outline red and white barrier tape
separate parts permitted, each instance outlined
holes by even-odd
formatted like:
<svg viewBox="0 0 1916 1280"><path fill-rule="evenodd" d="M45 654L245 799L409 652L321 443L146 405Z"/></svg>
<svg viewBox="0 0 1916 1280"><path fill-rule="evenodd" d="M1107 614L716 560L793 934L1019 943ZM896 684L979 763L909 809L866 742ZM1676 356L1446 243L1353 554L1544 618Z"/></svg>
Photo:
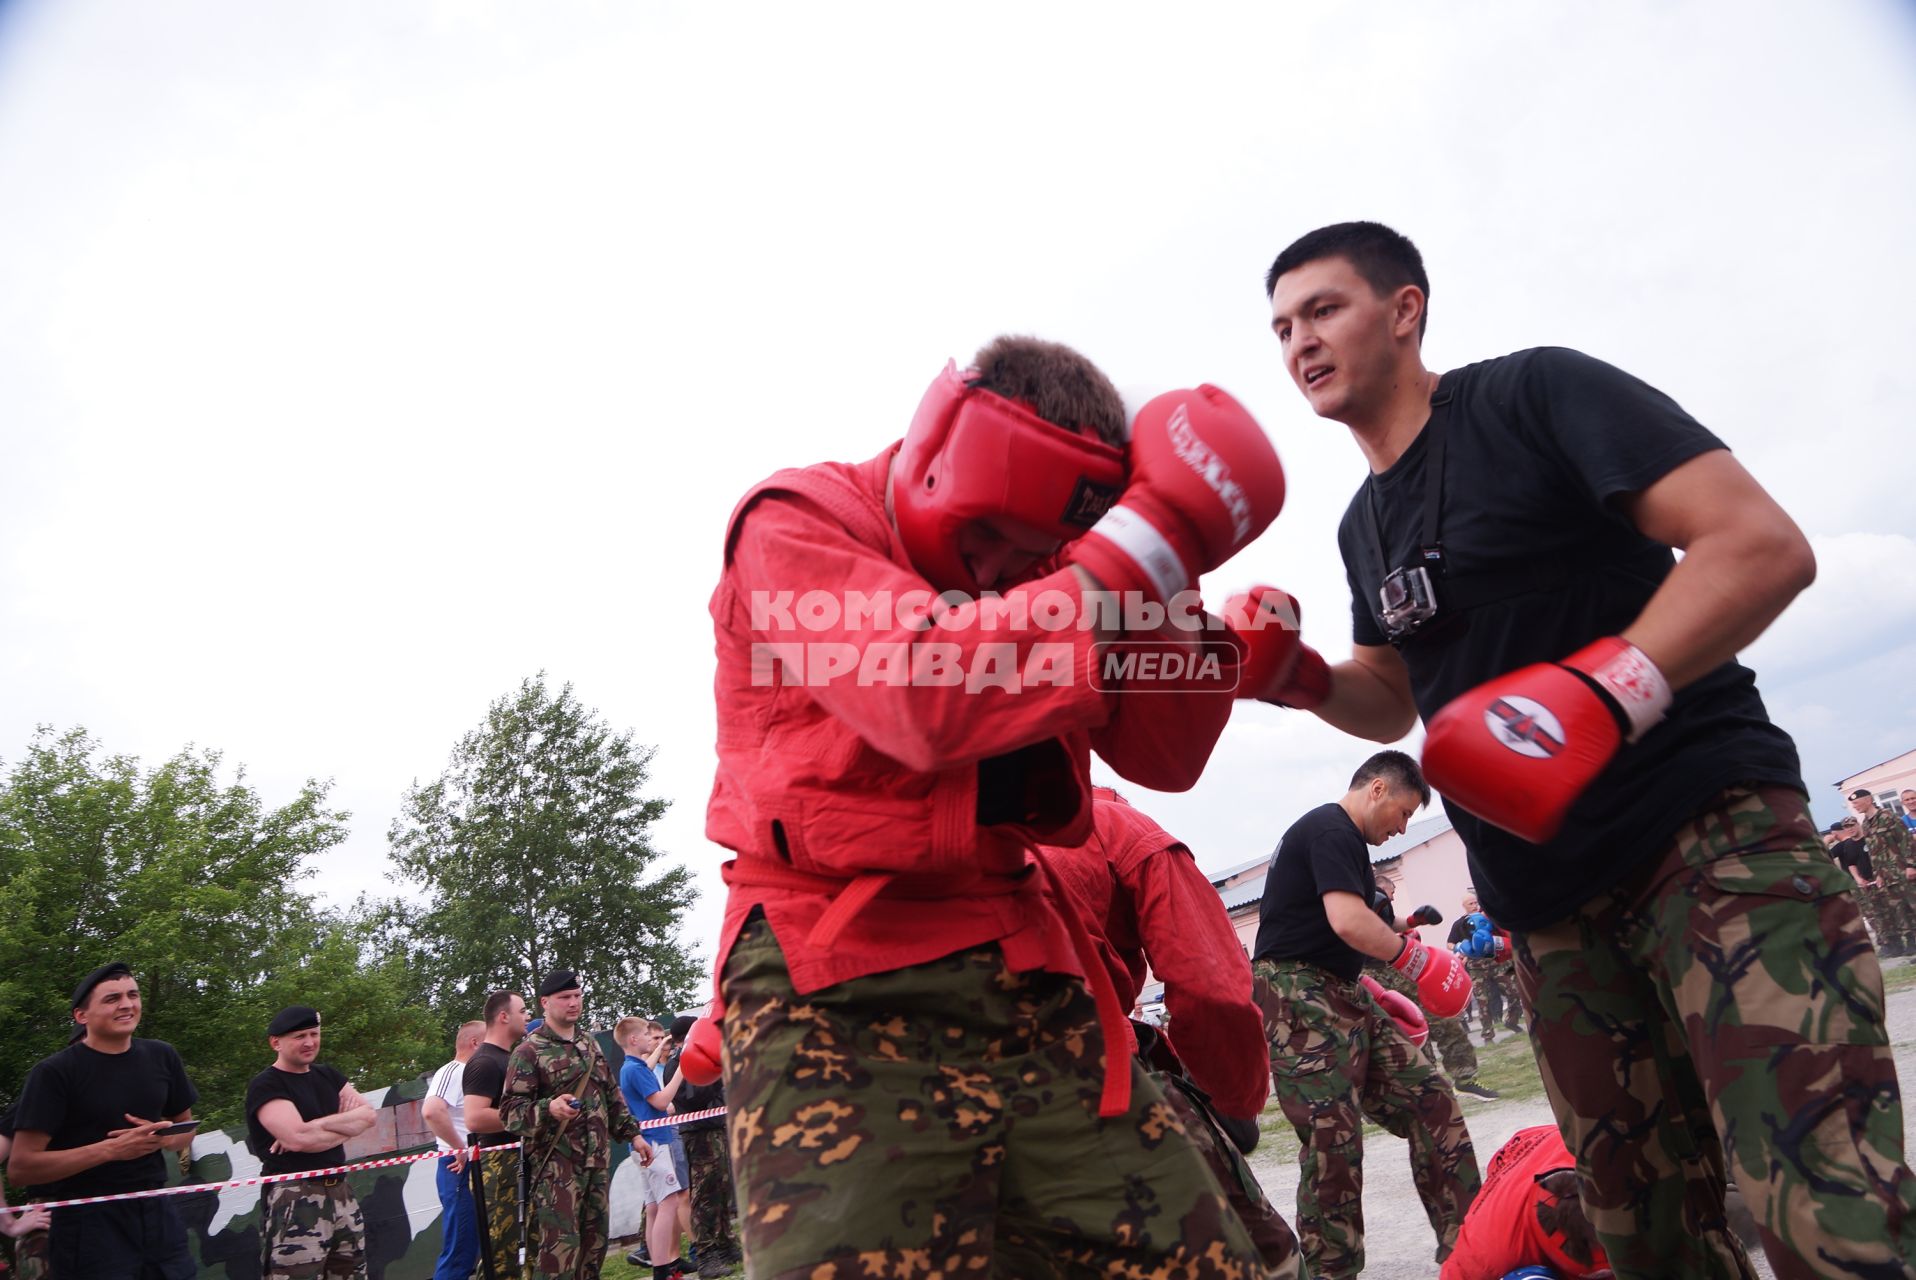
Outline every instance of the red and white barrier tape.
<svg viewBox="0 0 1916 1280"><path fill-rule="evenodd" d="M221 1182L184 1184L138 1191L51 1201L30 1202L14 1207L21 1209L36 1207L48 1209L206 1192L328 1177L442 1158L446 1152L435 1149L402 1156L396 1156L322 1169L251 1177ZM641 1130L724 1116L728 1110L722 1106L694 1112L679 1113L640 1122ZM466 1149L470 1158L519 1149L523 1143L515 1142Z"/></svg>

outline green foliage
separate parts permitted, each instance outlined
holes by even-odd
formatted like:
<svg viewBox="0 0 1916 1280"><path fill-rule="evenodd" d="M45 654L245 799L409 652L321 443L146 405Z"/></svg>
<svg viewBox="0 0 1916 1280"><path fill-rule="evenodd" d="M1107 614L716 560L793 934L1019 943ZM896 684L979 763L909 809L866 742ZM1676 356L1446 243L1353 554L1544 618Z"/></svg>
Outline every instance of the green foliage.
<svg viewBox="0 0 1916 1280"><path fill-rule="evenodd" d="M301 888L310 859L344 840L348 814L327 808L327 785L309 780L289 804L269 810L243 778L219 782L220 753L189 748L147 773L128 756L104 756L83 729L57 734L45 726L0 786L0 1019L14 1033L0 1040L0 1098L14 1098L31 1064L65 1044L72 1025L67 1003L77 978L107 960L125 960L139 977L146 1011L139 1034L174 1043L202 1096L195 1113L224 1124L240 1117L246 1080L271 1061L263 1030L274 1009L296 1002L317 1006L327 1018L326 1058L370 1089L416 1073L444 1056L432 1018L401 1003L410 986L402 964L378 954L374 926L367 920L322 909Z"/></svg>
<svg viewBox="0 0 1916 1280"><path fill-rule="evenodd" d="M423 889L427 903L408 927L433 1004L477 1017L487 991L504 986L532 998L539 981L551 970L576 969L583 979L587 1023L604 1026L623 1013L668 1011L686 1004L699 978L699 968L676 937L678 920L695 896L686 869L676 868L645 878L657 856L647 832L668 802L641 796L653 750L635 745L630 733L615 734L577 701L569 684L552 695L542 673L492 704L482 726L460 740L442 777L410 789L389 835L396 878Z"/></svg>

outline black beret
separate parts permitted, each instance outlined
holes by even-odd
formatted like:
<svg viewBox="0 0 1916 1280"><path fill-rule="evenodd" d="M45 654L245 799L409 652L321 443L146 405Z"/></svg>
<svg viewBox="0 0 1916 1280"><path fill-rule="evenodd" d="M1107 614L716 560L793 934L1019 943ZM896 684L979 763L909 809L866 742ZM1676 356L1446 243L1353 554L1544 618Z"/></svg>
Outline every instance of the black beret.
<svg viewBox="0 0 1916 1280"><path fill-rule="evenodd" d="M581 985L575 972L570 970L560 970L549 973L540 984L537 990L537 995L542 998L577 989Z"/></svg>
<svg viewBox="0 0 1916 1280"><path fill-rule="evenodd" d="M305 1006L289 1006L274 1016L267 1028L267 1035L275 1037L321 1026L321 1016L315 1009Z"/></svg>
<svg viewBox="0 0 1916 1280"><path fill-rule="evenodd" d="M125 978L133 976L130 966L123 962L112 962L95 969L83 978L73 992L70 1008L76 1010L85 1006L92 992L101 982L117 978Z"/></svg>
<svg viewBox="0 0 1916 1280"><path fill-rule="evenodd" d="M692 1015L681 1015L671 1023L669 1034L675 1040L683 1042L697 1019Z"/></svg>
<svg viewBox="0 0 1916 1280"><path fill-rule="evenodd" d="M1874 798L1873 793L1867 788L1860 787L1849 793L1848 799L1865 798Z"/></svg>

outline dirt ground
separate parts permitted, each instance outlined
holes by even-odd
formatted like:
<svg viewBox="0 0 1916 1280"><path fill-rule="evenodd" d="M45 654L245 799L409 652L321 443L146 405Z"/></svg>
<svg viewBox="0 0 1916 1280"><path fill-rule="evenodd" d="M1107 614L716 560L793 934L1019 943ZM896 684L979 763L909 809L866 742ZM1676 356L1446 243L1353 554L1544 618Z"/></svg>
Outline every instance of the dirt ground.
<svg viewBox="0 0 1916 1280"><path fill-rule="evenodd" d="M1367 1131L1365 1173L1366 1275L1381 1280L1431 1280L1438 1271L1433 1261L1434 1238L1411 1181L1405 1143L1373 1128ZM1546 1100L1540 1095L1530 1099L1486 1101L1463 1097L1466 1117L1481 1165L1519 1128L1553 1122ZM1889 1029L1904 1090L1905 1147L1916 1147L1916 1061L1916 987L1890 993L1888 1000ZM1289 1133L1275 1143L1267 1126L1266 1137L1250 1160L1271 1201L1293 1222L1298 1171ZM1761 1257L1754 1262L1762 1277L1772 1274Z"/></svg>

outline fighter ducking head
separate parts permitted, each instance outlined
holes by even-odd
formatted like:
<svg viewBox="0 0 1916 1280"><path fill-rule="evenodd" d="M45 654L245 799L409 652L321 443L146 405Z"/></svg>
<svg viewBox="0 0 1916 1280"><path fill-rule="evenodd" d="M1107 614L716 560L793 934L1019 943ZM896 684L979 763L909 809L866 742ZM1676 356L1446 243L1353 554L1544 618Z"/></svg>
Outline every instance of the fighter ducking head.
<svg viewBox="0 0 1916 1280"><path fill-rule="evenodd" d="M1110 380L1087 359L1066 346L1033 338L1004 336L982 348L967 371L949 363L927 391L893 463L887 504L913 566L936 588L973 594L1014 584L1095 523L1117 499L1125 483L1126 416L1122 399Z"/></svg>

